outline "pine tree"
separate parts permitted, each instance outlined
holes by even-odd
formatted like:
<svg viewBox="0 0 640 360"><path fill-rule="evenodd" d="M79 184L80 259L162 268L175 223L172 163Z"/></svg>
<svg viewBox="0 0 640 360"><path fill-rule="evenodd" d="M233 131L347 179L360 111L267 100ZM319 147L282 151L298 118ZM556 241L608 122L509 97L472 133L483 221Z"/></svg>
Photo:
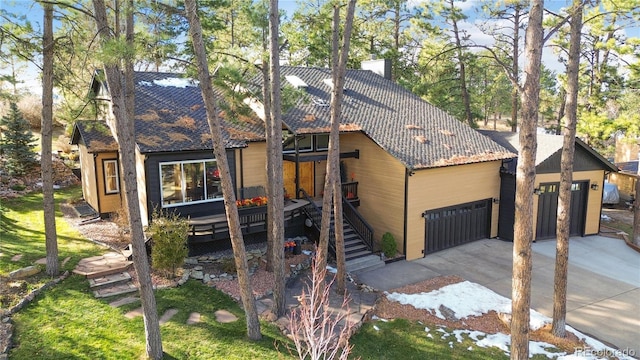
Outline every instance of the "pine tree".
<svg viewBox="0 0 640 360"><path fill-rule="evenodd" d="M30 125L23 117L16 104L12 102L10 105L10 110L8 114L2 117L0 124L3 128L0 140L0 150L4 158L4 162L3 171L12 176L17 175L22 175L36 163L34 148L34 143L35 139L30 129Z"/></svg>

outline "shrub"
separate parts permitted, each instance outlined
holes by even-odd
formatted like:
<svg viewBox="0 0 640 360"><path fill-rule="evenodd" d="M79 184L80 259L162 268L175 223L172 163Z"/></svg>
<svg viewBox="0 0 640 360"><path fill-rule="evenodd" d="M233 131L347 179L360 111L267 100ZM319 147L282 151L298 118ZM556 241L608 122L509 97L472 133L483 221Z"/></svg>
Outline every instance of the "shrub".
<svg viewBox="0 0 640 360"><path fill-rule="evenodd" d="M175 277L176 269L183 265L185 257L188 255L187 242L189 228L188 219L180 218L177 214L163 211L154 211L153 216L153 220L148 229L153 238L152 261L152 268L162 271L169 272Z"/></svg>
<svg viewBox="0 0 640 360"><path fill-rule="evenodd" d="M395 240L392 234L388 232L387 232L382 236L381 245L381 250L387 258L391 258L395 256L397 251L397 245Z"/></svg>
<svg viewBox="0 0 640 360"><path fill-rule="evenodd" d="M230 274L235 274L237 271L236 267L235 260L234 258L226 258L221 261L222 270L227 273Z"/></svg>

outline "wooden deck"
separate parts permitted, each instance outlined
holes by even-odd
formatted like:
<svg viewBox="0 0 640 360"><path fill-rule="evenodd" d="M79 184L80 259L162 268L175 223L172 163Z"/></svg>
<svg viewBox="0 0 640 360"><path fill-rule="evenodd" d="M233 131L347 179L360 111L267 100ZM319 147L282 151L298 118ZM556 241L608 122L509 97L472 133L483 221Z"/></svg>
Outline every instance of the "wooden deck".
<svg viewBox="0 0 640 360"><path fill-rule="evenodd" d="M220 240L229 239L229 231L226 214L217 214L215 215L198 217L189 219L190 229L189 243L193 244ZM253 234L267 231L266 223L267 217L266 210L266 206L261 206L257 207L239 208L240 223L243 234ZM291 200L284 206L284 212L285 228L288 221L294 218L302 215L302 207L308 202L305 200L298 199Z"/></svg>

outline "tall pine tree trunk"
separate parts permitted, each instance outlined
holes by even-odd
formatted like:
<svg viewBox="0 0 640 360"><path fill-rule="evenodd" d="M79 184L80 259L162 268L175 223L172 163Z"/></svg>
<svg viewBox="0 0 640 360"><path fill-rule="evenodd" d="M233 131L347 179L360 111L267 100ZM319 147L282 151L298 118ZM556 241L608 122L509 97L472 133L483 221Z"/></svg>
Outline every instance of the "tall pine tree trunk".
<svg viewBox="0 0 640 360"><path fill-rule="evenodd" d="M452 16L452 23L455 41L456 43L456 53L459 64L460 78L459 83L463 105L464 107L465 119L471 127L475 127L475 124L471 110L470 97L466 82L466 70L463 56L462 45L460 37L460 32L458 28L458 22L455 16ZM450 9L452 14L455 14L454 0L449 0Z"/></svg>
<svg viewBox="0 0 640 360"><path fill-rule="evenodd" d="M277 316L283 316L285 311L284 266L284 202L282 142L281 104L280 66L279 59L279 46L278 42L279 32L279 17L278 0L270 0L269 13L269 43L270 117L270 121L267 131L269 135L267 144L269 157L267 161L271 163L268 185L272 199L268 202L269 211L271 215L270 232L272 243L272 250L273 270L275 281L273 292L274 300L273 312Z"/></svg>
<svg viewBox="0 0 640 360"><path fill-rule="evenodd" d="M341 188L339 170L339 132L342 110L346 69L355 9L355 0L349 0L342 38L342 47L338 44L340 23L339 5L334 5L334 10L332 36L332 79L331 106L331 125L329 137L329 144L324 191L320 239L316 266L326 267L327 262L332 202L333 201L336 244L336 254L338 262L338 290L346 288L346 268L344 256L343 216L342 211Z"/></svg>
<svg viewBox="0 0 640 360"><path fill-rule="evenodd" d="M106 78L112 100L112 108L116 126L116 136L119 146L119 154L124 177L124 188L128 211L131 237L133 261L140 286L139 290L142 304L146 341L146 353L148 357L155 360L163 357L162 345L157 310L150 273L150 268L145 245L145 241L139 205L135 156L135 134L134 119L128 117L123 84L127 82L122 77L120 69L117 64L106 62L104 66ZM115 40L108 26L105 4L103 0L94 0L95 18L102 44ZM127 11L132 11L130 5ZM124 61L130 62L131 58Z"/></svg>
<svg viewBox="0 0 640 360"><path fill-rule="evenodd" d="M240 224L235 194L231 177L224 141L222 135L221 125L215 100L215 96L212 86L200 22L197 11L195 0L185 0L185 6L190 34L196 58L199 82L206 110L208 123L210 128L214 151L220 175L225 208L234 257L246 320L248 338L252 340L261 340L260 326L254 297L251 288L249 271L244 242Z"/></svg>
<svg viewBox="0 0 640 360"><path fill-rule="evenodd" d="M561 175L557 214L557 233L554 287L552 333L559 337L565 337L566 317L566 301L570 228L573 173L573 162L575 150L575 141L577 118L577 107L581 32L582 26L582 0L574 0L570 24L570 45L567 69L567 85L566 114L564 128L563 148L561 158Z"/></svg>
<svg viewBox="0 0 640 360"><path fill-rule="evenodd" d="M42 80L43 84L41 130L42 134L41 139L41 172L43 187L43 202L45 233L46 259L46 271L49 276L58 276L59 270L57 236L55 216L55 206L53 190L52 142L53 108L53 72L54 50L53 25L53 4L49 3L43 3L44 13L43 56L43 75Z"/></svg>
<svg viewBox="0 0 640 360"><path fill-rule="evenodd" d="M519 53L520 25L520 8L517 6L514 16L514 26L512 48L513 46L512 69L512 75L515 79L519 79ZM511 126L511 131L516 132L518 128L518 106L519 90L517 86L514 86L511 94L511 119L509 123Z"/></svg>
<svg viewBox="0 0 640 360"><path fill-rule="evenodd" d="M513 264L512 294L511 351L511 359L528 360L528 354L530 319L531 275L532 266L531 257L531 244L534 238L533 219L533 196L535 181L535 162L537 146L536 141L536 129L538 114L540 90L540 73L543 38L542 18L544 5L544 0L533 0L531 4L530 16L526 34L525 54L526 58L525 75L525 80L522 92L522 115L519 138L520 147L516 177L515 222L514 229Z"/></svg>

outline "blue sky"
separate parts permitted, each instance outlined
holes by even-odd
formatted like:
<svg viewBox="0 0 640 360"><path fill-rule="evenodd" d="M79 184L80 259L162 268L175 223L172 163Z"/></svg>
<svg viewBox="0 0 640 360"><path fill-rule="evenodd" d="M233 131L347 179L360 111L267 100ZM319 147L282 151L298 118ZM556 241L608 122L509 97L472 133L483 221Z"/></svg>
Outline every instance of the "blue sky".
<svg viewBox="0 0 640 360"><path fill-rule="evenodd" d="M41 6L33 1L25 0L0 0L0 8L4 9L10 12L26 15L33 24L36 29L41 29L42 19L42 10ZM476 43L487 45L491 40L488 36L481 33L475 25L475 23L480 21L475 13L474 8L478 8L481 2L477 0L462 2L456 2L456 5L465 10L469 18L465 23L461 24L461 28L466 30L471 36ZM547 46L543 53L543 61L547 67L559 73L565 72L562 64L558 63L556 55ZM40 86L38 70L33 66L29 66L23 75L26 87L33 88L37 88ZM545 7L553 11L557 11L570 5L571 0L546 0ZM293 0L285 0L279 2L280 8L285 10L290 14L294 11L297 6L297 1ZM638 26L625 28L627 37L640 37L640 23ZM418 2L422 0L409 0Z"/></svg>

